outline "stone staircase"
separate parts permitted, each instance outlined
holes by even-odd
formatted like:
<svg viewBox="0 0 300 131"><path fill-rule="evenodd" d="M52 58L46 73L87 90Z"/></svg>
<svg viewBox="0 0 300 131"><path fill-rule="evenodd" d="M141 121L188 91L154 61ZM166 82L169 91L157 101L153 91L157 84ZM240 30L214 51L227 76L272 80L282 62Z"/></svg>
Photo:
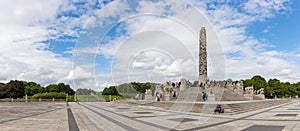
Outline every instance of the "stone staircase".
<svg viewBox="0 0 300 131"><path fill-rule="evenodd" d="M237 94L226 88L218 87L217 86L215 87L210 88L215 97L215 100L213 101L244 101L248 100L244 97ZM196 100L199 101L203 101L202 98L202 93L200 93L204 90L201 88L199 89L199 93ZM260 99L254 99L257 100L262 100ZM206 90L209 92L210 92L210 90Z"/></svg>
<svg viewBox="0 0 300 131"><path fill-rule="evenodd" d="M215 100L208 100L208 103L205 104L201 103L185 103L177 104L176 109L182 111L187 110L194 112L211 113L215 108L217 104L209 104L210 101L220 102L225 101L229 103L230 104L221 104L224 109L225 109L225 113L224 114L230 115L243 113L270 107L280 105L292 101L288 99L272 100L248 101L247 99L242 96L239 95L226 88L218 87L214 87L210 89L212 90L212 91L215 96ZM202 96L201 91L202 93L203 89L198 87L192 87L192 88L185 90L181 92L177 99L173 99L173 101L178 102L201 102L202 100ZM190 110L191 106L194 107ZM234 102L228 102L230 101L236 101Z"/></svg>
<svg viewBox="0 0 300 131"><path fill-rule="evenodd" d="M247 102L239 103L225 104L221 104L224 109L225 109L225 113L223 114L227 114L230 115L243 113L247 112L261 109L275 106L290 102L292 100L286 99L281 99L279 100L270 100Z"/></svg>
<svg viewBox="0 0 300 131"><path fill-rule="evenodd" d="M198 97L199 88L193 87L186 89L180 92L179 93L177 97L178 98L172 98L171 101L175 103L170 107L168 108L169 110L184 111L190 111L196 101L197 95Z"/></svg>
<svg viewBox="0 0 300 131"><path fill-rule="evenodd" d="M219 99L221 99L221 101L243 101L247 100L246 98L237 94L226 88L218 87L214 87L216 88L220 88L216 90L223 90L222 92L220 91L221 92L216 92L216 96L223 96ZM220 89L221 88L223 89Z"/></svg>
<svg viewBox="0 0 300 131"><path fill-rule="evenodd" d="M170 97L170 101L153 102L145 104L147 106L161 107L165 109L179 111L200 113L209 114L213 113L214 109L219 102L221 105L225 110L224 116L225 115L231 115L243 113L261 109L275 106L290 102L291 101L290 99L266 100L261 100L257 101L257 100L250 101L226 88L218 87L213 87L207 90L210 94L212 92L215 96L215 100L209 100L206 102L202 102L202 93L203 89L198 87L191 87L179 92L177 98Z"/></svg>
<svg viewBox="0 0 300 131"><path fill-rule="evenodd" d="M196 87L200 84L198 84L199 82L198 81L194 81L194 83L190 86L192 87Z"/></svg>

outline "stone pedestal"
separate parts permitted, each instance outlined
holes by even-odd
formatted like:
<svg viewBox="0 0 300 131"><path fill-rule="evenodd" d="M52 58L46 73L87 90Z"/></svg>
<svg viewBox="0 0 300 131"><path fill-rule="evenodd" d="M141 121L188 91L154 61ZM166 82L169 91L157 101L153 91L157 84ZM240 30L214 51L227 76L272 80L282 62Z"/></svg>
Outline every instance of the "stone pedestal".
<svg viewBox="0 0 300 131"><path fill-rule="evenodd" d="M207 97L208 101L215 101L215 94L208 94L208 99Z"/></svg>
<svg viewBox="0 0 300 131"><path fill-rule="evenodd" d="M68 93L66 93L66 102L68 102Z"/></svg>
<svg viewBox="0 0 300 131"><path fill-rule="evenodd" d="M147 95L146 93L145 98L146 99L144 100L149 101L156 100L154 99L156 98L151 95Z"/></svg>
<svg viewBox="0 0 300 131"><path fill-rule="evenodd" d="M166 101L170 101L171 94L169 93L165 93L163 97L163 100Z"/></svg>
<svg viewBox="0 0 300 131"><path fill-rule="evenodd" d="M186 86L185 85L181 85L179 88L180 91L182 91L186 89Z"/></svg>
<svg viewBox="0 0 300 131"><path fill-rule="evenodd" d="M253 100L253 94L244 94L244 97L249 100Z"/></svg>
<svg viewBox="0 0 300 131"><path fill-rule="evenodd" d="M74 102L77 102L77 97L75 93L74 96Z"/></svg>
<svg viewBox="0 0 300 131"><path fill-rule="evenodd" d="M265 95L263 94L258 94L254 96L258 97L262 99L265 99Z"/></svg>
<svg viewBox="0 0 300 131"><path fill-rule="evenodd" d="M25 102L28 102L28 98L27 93L25 97Z"/></svg>

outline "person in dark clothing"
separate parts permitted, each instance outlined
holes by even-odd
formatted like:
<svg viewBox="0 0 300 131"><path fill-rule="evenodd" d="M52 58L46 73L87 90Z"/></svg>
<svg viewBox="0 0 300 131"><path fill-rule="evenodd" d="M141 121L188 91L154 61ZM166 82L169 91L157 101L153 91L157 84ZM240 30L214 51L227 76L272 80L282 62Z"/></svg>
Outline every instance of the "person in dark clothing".
<svg viewBox="0 0 300 131"><path fill-rule="evenodd" d="M214 111L214 112L223 113L224 113L224 109L220 106L222 105L217 105L215 110Z"/></svg>

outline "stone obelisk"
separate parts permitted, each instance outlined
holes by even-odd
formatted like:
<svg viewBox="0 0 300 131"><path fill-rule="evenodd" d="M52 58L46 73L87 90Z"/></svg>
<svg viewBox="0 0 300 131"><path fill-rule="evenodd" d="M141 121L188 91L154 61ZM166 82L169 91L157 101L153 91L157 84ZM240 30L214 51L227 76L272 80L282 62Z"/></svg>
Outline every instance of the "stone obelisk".
<svg viewBox="0 0 300 131"><path fill-rule="evenodd" d="M199 84L202 83L204 84L208 79L207 74L207 52L206 48L207 50L206 35L206 31L204 27L202 27L200 31L199 44Z"/></svg>

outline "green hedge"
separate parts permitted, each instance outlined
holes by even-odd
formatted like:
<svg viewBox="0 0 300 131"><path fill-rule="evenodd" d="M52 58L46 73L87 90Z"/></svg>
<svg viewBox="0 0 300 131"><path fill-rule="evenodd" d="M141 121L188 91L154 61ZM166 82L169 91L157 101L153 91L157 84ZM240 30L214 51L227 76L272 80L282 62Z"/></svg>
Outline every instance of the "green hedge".
<svg viewBox="0 0 300 131"><path fill-rule="evenodd" d="M33 99L40 99L38 98L45 99L53 99L51 98L60 99L66 99L66 94L63 92L59 93L55 92L51 92L47 93L40 93L36 94L31 97Z"/></svg>

